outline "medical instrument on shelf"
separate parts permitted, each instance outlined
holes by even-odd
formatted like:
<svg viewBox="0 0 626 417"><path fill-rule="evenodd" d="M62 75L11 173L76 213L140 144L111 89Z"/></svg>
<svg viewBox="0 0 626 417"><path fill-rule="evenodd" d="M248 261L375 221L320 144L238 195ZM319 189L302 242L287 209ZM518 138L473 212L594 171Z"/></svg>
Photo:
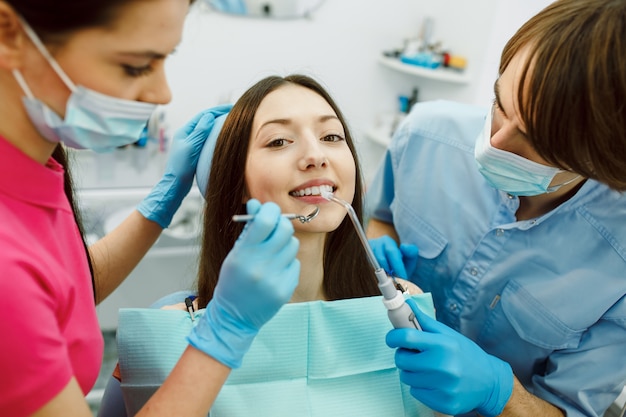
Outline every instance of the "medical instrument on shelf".
<svg viewBox="0 0 626 417"><path fill-rule="evenodd" d="M422 329L409 305L405 301L404 297L393 278L387 275L383 268L381 268L370 246L362 226L351 204L334 196L333 192L321 191L322 197L330 201L337 203L345 208L356 230L358 236L365 250L370 263L373 268L378 282L378 286L383 296L383 303L387 309L389 318L395 328L414 328L420 330Z"/></svg>
<svg viewBox="0 0 626 417"><path fill-rule="evenodd" d="M318 206L315 206L315 208L312 212L307 215L298 214L294 213L285 213L281 215L281 216L291 220L296 219L303 223L308 223L317 216L320 210ZM233 215L232 220L236 222L245 222L250 221L254 219L254 215L246 214L240 215Z"/></svg>

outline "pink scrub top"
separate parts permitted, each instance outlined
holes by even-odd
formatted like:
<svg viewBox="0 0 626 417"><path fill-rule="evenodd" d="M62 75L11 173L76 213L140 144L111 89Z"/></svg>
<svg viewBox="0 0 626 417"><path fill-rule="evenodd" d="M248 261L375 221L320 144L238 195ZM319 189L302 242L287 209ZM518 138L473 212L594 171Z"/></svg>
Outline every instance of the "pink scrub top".
<svg viewBox="0 0 626 417"><path fill-rule="evenodd" d="M85 250L70 206L64 193L63 169L52 157L45 166L28 157L0 136L0 371L0 416L20 417L29 415L50 401L75 377L85 395L93 387L98 375L103 353L103 341L96 314L91 278Z"/></svg>

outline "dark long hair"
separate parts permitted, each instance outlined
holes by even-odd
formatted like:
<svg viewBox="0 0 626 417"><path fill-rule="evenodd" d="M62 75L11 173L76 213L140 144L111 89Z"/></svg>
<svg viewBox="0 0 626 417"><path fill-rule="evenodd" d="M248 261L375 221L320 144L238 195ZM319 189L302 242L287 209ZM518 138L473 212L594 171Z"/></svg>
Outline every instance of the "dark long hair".
<svg viewBox="0 0 626 417"><path fill-rule="evenodd" d="M124 7L136 0L54 0L5 0L19 15L23 17L38 35L44 43L62 42L66 36L78 30L94 27L107 27L113 25L116 20L122 12ZM195 0L190 0L190 4L194 4Z"/></svg>
<svg viewBox="0 0 626 417"><path fill-rule="evenodd" d="M82 220L76 199L74 193L73 181L67 154L65 148L61 145L57 145L52 155L52 158L64 167L64 189L65 193L74 215L83 243L87 257L92 282L92 286L94 293L94 301L97 301L96 293L96 289L93 271L93 267L91 259L85 239L85 235Z"/></svg>
<svg viewBox="0 0 626 417"><path fill-rule="evenodd" d="M124 5L129 3L124 0L92 0L88 1L80 0L51 1L47 0L5 0L20 16L24 18L43 41L47 43L56 42L61 42L65 37L78 30L93 27L105 27L113 23Z"/></svg>
<svg viewBox="0 0 626 417"><path fill-rule="evenodd" d="M572 170L586 177L595 179L618 191L626 191L626 0L560 0L551 4L521 27L504 48L500 65L501 75L514 57L521 49L529 47L529 58L523 69L518 92L518 104L532 145L544 159L559 167Z"/></svg>
<svg viewBox="0 0 626 417"><path fill-rule="evenodd" d="M331 106L345 129L347 144L355 160L356 170L355 194L352 205L361 222L363 210L363 180L353 140L341 111L331 97L320 84L308 76L295 74L284 77L272 76L263 79L247 90L233 107L225 121L215 147L205 199L204 226L198 278L199 306L204 307L212 297L222 263L244 226L231 220L232 214L244 212L243 202L245 197L245 167L254 116L261 102L268 94L284 85L293 84L309 89L318 94ZM369 296L379 294L375 276L368 262L367 256L349 218L346 216L338 228L327 236L324 251L324 272L323 289L329 300Z"/></svg>

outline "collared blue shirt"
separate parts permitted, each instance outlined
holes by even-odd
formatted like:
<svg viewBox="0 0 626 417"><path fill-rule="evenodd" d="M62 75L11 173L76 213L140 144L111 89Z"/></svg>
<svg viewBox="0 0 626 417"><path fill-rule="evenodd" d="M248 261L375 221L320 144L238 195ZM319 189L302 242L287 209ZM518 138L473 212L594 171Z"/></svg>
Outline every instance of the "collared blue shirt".
<svg viewBox="0 0 626 417"><path fill-rule="evenodd" d="M474 158L474 144L483 126L488 109L443 101L419 103L398 128L366 196L367 216L393 224L402 242L415 244L420 249L417 268L411 279L424 290L432 292L438 319L475 341L486 351L510 363L516 376L529 391L564 410L568 416L601 416L618 395L626 380L626 194L621 194L596 181L588 180L572 198L545 215L529 220L517 221L515 215L520 200L489 186L478 170Z"/></svg>

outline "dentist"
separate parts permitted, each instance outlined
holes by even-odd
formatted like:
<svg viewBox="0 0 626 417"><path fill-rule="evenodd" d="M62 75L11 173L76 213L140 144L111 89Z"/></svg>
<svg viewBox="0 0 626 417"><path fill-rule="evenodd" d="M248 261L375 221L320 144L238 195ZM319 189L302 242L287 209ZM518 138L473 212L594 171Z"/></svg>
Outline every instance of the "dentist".
<svg viewBox="0 0 626 417"><path fill-rule="evenodd" d="M487 109L443 101L418 104L395 134L367 197L370 219L368 233L380 264L433 293L438 322L413 308L425 331L394 329L387 336L388 346L395 348L402 381L410 386L412 395L433 409L452 415L601 417L621 391L626 381L623 353L626 345L626 116L626 2L622 0L557 0L523 25L504 48L492 106Z"/></svg>
<svg viewBox="0 0 626 417"><path fill-rule="evenodd" d="M92 416L84 397L96 381L102 359L103 343L94 306L112 292L138 263L171 220L191 186L199 154L215 118L231 109L227 105L202 112L176 133L164 176L126 221L104 238L87 249L74 197L65 147L106 151L137 141L156 105L170 102L170 92L164 75L164 61L180 41L184 22L191 0L96 0L92 1L0 0L0 318L0 370L0 415L16 417ZM298 247L291 222L281 217L278 205L250 200L246 209L256 217L243 231L221 267L219 285L209 306L213 314L205 314L189 337L189 346L163 385L137 415L142 416L205 416L234 364L239 363L259 330L291 297L298 282L299 264L296 258ZM267 260L261 265L246 263L252 253Z"/></svg>

